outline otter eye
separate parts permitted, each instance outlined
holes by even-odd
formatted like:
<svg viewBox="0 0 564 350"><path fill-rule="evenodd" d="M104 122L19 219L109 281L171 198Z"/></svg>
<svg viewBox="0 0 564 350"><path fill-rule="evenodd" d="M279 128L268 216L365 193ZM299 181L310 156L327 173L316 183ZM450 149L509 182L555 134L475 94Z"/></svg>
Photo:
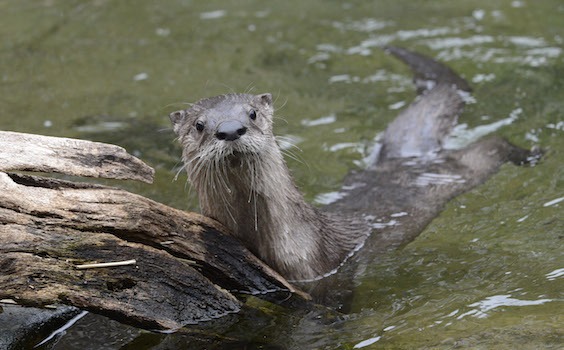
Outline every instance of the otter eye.
<svg viewBox="0 0 564 350"><path fill-rule="evenodd" d="M197 131L202 132L204 130L205 126L204 122L200 121L197 121L195 125Z"/></svg>
<svg viewBox="0 0 564 350"><path fill-rule="evenodd" d="M257 116L256 113L256 111L255 110L251 110L249 114L249 116L251 120L255 120Z"/></svg>

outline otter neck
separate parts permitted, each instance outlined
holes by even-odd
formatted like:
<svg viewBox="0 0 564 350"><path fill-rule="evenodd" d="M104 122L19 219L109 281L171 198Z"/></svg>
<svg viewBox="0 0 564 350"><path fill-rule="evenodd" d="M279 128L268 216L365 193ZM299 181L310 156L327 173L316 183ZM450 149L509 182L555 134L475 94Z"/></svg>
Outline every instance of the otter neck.
<svg viewBox="0 0 564 350"><path fill-rule="evenodd" d="M229 228L251 251L285 276L294 279L304 279L316 277L326 271L321 271L318 257L322 249L322 240L319 233L325 231L326 221L321 219L318 211L304 201L302 194L298 191L293 182L289 171L278 147L274 147L260 155L235 154L228 157L223 171L221 183L213 185L221 187L219 191L199 191L200 203L203 214L214 218ZM302 271L299 275L295 271Z"/></svg>

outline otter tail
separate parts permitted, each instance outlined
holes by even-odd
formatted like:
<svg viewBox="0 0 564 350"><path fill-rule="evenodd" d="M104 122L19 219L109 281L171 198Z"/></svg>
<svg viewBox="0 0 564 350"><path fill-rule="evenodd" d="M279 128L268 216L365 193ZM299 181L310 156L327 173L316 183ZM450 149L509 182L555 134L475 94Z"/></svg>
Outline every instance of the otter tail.
<svg viewBox="0 0 564 350"><path fill-rule="evenodd" d="M415 157L426 159L442 150L443 141L450 133L457 122L457 118L463 110L464 102L460 91L470 92L471 88L467 82L450 68L429 57L399 47L387 46L387 51L408 65L414 71L414 81L420 96L408 107L401 112L385 131L382 147L378 159L382 160L386 158L402 158Z"/></svg>
<svg viewBox="0 0 564 350"><path fill-rule="evenodd" d="M473 91L468 82L447 66L427 56L398 47L390 46L385 47L386 52L391 54L409 66L414 73L414 81L419 93L429 90L435 85L440 84L444 84L454 86L459 90L469 92Z"/></svg>

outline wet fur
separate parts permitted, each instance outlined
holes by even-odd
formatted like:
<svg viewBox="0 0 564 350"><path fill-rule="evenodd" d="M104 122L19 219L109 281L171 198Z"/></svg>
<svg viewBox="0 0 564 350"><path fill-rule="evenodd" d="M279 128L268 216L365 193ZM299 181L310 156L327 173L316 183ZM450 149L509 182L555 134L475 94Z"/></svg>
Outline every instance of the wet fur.
<svg viewBox="0 0 564 350"><path fill-rule="evenodd" d="M221 222L254 253L288 279L299 280L316 278L336 268L356 246L360 245L369 231L362 223L321 212L306 202L294 183L272 131L273 108L271 95L227 94L199 101L190 108L170 115L183 149L183 159L190 182L198 193L202 213ZM226 120L238 120L247 127L247 133L234 141L218 140L214 135L219 124ZM196 122L205 124L204 131L197 131ZM250 120L249 114L251 110L256 111L256 120Z"/></svg>

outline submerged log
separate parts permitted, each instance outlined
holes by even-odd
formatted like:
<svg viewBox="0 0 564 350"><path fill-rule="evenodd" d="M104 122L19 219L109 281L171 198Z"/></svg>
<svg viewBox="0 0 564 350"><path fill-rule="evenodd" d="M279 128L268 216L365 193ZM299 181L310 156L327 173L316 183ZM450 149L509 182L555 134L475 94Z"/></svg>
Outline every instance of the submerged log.
<svg viewBox="0 0 564 350"><path fill-rule="evenodd" d="M9 172L15 170L38 171L54 171L82 176L108 177L148 181L152 180L152 169L119 147L91 142L6 132L0 132L0 265L0 298L12 298L22 305L35 306L63 303L112 317L122 322L153 329L172 329L238 311L242 304L231 292L255 294L270 300L292 296L299 300L306 300L309 296L297 290L230 236L220 224L200 215L181 211L120 189L93 184L80 183ZM136 264L93 269L78 269L76 265L129 260L134 259Z"/></svg>

